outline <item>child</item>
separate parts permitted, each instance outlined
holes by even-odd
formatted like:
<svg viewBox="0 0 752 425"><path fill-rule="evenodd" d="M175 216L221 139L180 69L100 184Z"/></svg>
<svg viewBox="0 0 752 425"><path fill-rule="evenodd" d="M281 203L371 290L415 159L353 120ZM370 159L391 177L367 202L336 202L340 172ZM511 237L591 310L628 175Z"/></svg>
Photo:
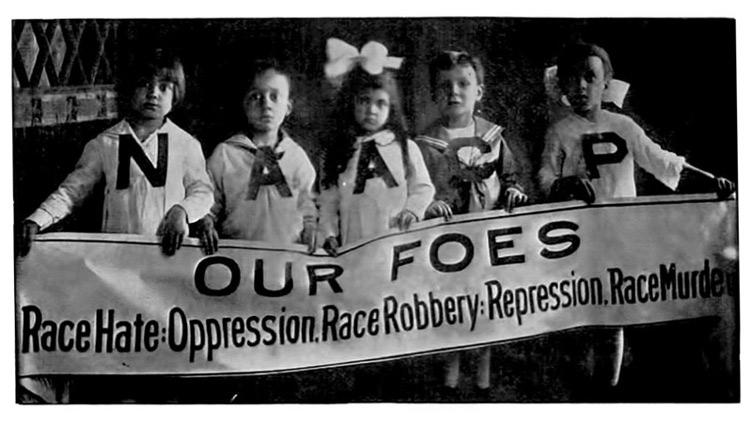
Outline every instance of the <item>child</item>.
<svg viewBox="0 0 752 425"><path fill-rule="evenodd" d="M644 168L672 190L676 189L683 169L687 168L705 175L710 175L688 164L683 157L664 150L650 139L632 119L624 115L602 109L604 95L614 73L609 56L601 47L591 44L578 43L567 47L558 59L557 70L558 85L571 107L571 112L561 120L553 124L547 134L539 177L541 187L551 201L560 201L576 199L592 202L597 199L602 199L637 196L634 175L634 163ZM610 334L615 349L611 364L611 386L618 383L623 354L624 337L622 328L618 328ZM725 178L714 178L719 195L725 197L734 192L734 184Z"/></svg>
<svg viewBox="0 0 752 425"><path fill-rule="evenodd" d="M125 119L99 135L86 145L75 169L24 223L20 254L25 256L31 248L34 236L66 216L89 195L97 182L104 181L105 185L102 231L109 233L123 233L161 236L162 251L169 256L179 249L188 231L188 224L196 221L205 215L213 203L212 186L206 171L204 159L200 144L196 139L173 123L167 116L185 95L185 79L181 61L160 49L138 58L127 74L121 93L130 102L123 102L127 108Z"/></svg>
<svg viewBox="0 0 752 425"><path fill-rule="evenodd" d="M526 201L527 197L516 183L515 162L511 152L502 135L503 128L476 115L476 109L483 96L484 88L484 71L480 60L466 52L446 51L438 55L430 64L431 85L434 98L440 110L440 118L426 129L416 140L422 152L436 189L436 200L429 206L426 219L441 216L448 218L455 214L483 211L504 207L508 210Z"/></svg>
<svg viewBox="0 0 752 425"><path fill-rule="evenodd" d="M540 184L551 200L559 200L575 198L591 202L595 199L636 196L636 187L634 177L634 164L641 166L672 190L676 189L683 169L698 170L687 163L684 158L664 150L646 136L644 131L629 117L602 109L603 97L614 73L608 54L596 45L579 43L568 47L559 58L557 68L558 84L571 106L571 113L553 125L548 131L539 176ZM716 187L725 194L733 192L733 183L723 178L716 178Z"/></svg>
<svg viewBox="0 0 752 425"><path fill-rule="evenodd" d="M251 81L246 86L243 106L247 120L247 128L219 145L208 160L208 171L215 185L215 204L210 214L203 218L199 226L199 234L207 254L213 254L217 249L218 237L263 241L285 244L301 243L307 245L311 253L315 248L315 238L317 213L312 194L312 189L316 176L314 168L305 152L280 126L293 109L290 95L291 79L274 60L261 60L254 64L249 74Z"/></svg>
<svg viewBox="0 0 752 425"><path fill-rule="evenodd" d="M440 110L440 118L426 129L423 135L416 138L436 188L436 196L426 213L426 219L442 216L448 220L452 215L492 210L502 207L509 211L514 207L527 201L527 197L516 183L514 158L502 135L502 128L476 115L476 109L483 96L484 88L484 71L480 60L466 52L446 51L439 54L430 64L431 85L434 99ZM490 347L470 352L478 360L476 372L476 385L482 394L488 392L490 385ZM445 372L444 386L451 391L458 387L460 375L460 353L453 353L448 356Z"/></svg>
<svg viewBox="0 0 752 425"><path fill-rule="evenodd" d="M150 235L161 235L162 252L170 257L179 249L188 231L188 223L196 221L208 212L213 202L212 188L199 142L168 119L168 115L185 96L185 78L182 65L178 58L157 48L136 58L126 74L120 91L127 109L123 120L88 142L74 170L64 181L23 224L20 253L23 257L30 251L35 235L65 217L88 196L98 182L104 181L105 187L102 232ZM40 379L23 379L22 385L46 402L68 402L70 380L64 378Z"/></svg>
<svg viewBox="0 0 752 425"><path fill-rule="evenodd" d="M388 232L392 227L404 230L424 216L426 208L434 196L434 191L420 151L413 141L409 140L400 105L397 84L392 71L384 68L370 71L367 61L347 73L339 93L336 116L337 126L334 137L326 148L320 208L323 246L330 255L336 255L339 246Z"/></svg>

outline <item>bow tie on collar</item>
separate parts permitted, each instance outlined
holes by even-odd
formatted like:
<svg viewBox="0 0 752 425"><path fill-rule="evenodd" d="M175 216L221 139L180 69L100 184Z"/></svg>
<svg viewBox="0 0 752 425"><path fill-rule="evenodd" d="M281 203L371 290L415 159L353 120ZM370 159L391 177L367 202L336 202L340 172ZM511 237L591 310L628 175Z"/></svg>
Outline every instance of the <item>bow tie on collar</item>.
<svg viewBox="0 0 752 425"><path fill-rule="evenodd" d="M269 146L263 146L251 151L256 155L252 166L247 197L248 200L256 200L261 186L275 186L280 196L286 198L292 197L292 193L288 184L280 167L279 161L284 156L284 152L275 153L273 147Z"/></svg>
<svg viewBox="0 0 752 425"><path fill-rule="evenodd" d="M400 69L403 58L394 57L388 56L387 48L382 44L374 41L370 41L359 51L354 47L341 40L334 38L327 39L327 55L328 61L325 66L325 74L328 80L333 80L346 74L358 63L363 70L372 75L377 75L382 73L384 68L395 69Z"/></svg>

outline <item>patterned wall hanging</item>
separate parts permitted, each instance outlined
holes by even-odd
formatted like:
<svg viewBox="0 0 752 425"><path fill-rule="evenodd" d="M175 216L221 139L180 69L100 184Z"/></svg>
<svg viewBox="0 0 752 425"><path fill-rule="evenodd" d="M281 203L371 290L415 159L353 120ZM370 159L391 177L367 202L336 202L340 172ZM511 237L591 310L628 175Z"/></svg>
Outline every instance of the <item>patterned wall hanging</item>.
<svg viewBox="0 0 752 425"><path fill-rule="evenodd" d="M16 20L12 24L13 46L13 77L14 97L13 120L15 128L54 125L117 118L116 94L114 90L117 52L118 22L110 20Z"/></svg>

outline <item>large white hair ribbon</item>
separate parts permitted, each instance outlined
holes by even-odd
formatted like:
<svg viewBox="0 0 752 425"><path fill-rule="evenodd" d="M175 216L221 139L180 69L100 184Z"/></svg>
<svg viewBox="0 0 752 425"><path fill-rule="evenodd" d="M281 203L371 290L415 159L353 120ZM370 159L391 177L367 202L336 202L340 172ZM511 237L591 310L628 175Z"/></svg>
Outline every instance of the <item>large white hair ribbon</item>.
<svg viewBox="0 0 752 425"><path fill-rule="evenodd" d="M602 102L611 102L620 108L623 108L623 104L630 85L629 83L615 79L611 79L608 83L607 87L603 94ZM547 94L554 99L561 99L561 94L558 87L557 66L552 66L544 70L544 86L545 84Z"/></svg>
<svg viewBox="0 0 752 425"><path fill-rule="evenodd" d="M394 57L388 56L387 48L382 44L374 41L370 41L359 51L354 47L341 40L334 38L327 39L327 55L328 61L325 66L325 74L328 79L335 79L344 75L352 69L357 63L369 74L376 75L382 73L384 68L395 69L400 69L403 58Z"/></svg>

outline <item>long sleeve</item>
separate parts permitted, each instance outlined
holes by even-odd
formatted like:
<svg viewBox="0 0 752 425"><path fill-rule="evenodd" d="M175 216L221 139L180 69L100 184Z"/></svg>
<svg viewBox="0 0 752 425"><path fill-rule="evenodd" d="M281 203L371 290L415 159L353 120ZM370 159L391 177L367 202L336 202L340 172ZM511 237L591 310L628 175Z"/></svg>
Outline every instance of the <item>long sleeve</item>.
<svg viewBox="0 0 752 425"><path fill-rule="evenodd" d="M185 166L183 180L183 184L185 188L185 198L178 204L185 209L190 223L195 222L209 213L214 203L213 187L206 170L206 164L199 142L187 144L185 156Z"/></svg>
<svg viewBox="0 0 752 425"><path fill-rule="evenodd" d="M220 223L224 220L225 210L225 197L224 182L223 177L225 173L225 164L223 160L224 152L224 146L220 144L215 150L207 162L207 171L213 186L214 202L210 212L213 217L215 223Z"/></svg>
<svg viewBox="0 0 752 425"><path fill-rule="evenodd" d="M675 190L678 185L682 171L686 162L685 158L663 149L649 138L644 131L635 124L638 133L633 147L633 152L636 163L654 176L671 189Z"/></svg>
<svg viewBox="0 0 752 425"><path fill-rule="evenodd" d="M413 213L420 218L424 217L426 209L433 199L435 194L435 190L419 148L413 141L407 140L408 150L408 154L413 167L413 172L412 176L408 181L408 196L405 208Z"/></svg>
<svg viewBox="0 0 752 425"><path fill-rule="evenodd" d="M499 161L497 163L497 173L501 184L499 198L501 199L505 191L509 188L514 188L523 192L524 191L517 181L518 166L513 154L505 139L502 136L500 149L501 149Z"/></svg>
<svg viewBox="0 0 752 425"><path fill-rule="evenodd" d="M102 160L98 140L95 139L87 144L73 172L70 173L56 191L51 194L28 219L37 223L42 231L64 218L90 194L92 189L104 176Z"/></svg>
<svg viewBox="0 0 752 425"><path fill-rule="evenodd" d="M455 203L456 193L450 186L449 182L450 178L450 170L449 163L446 156L443 151L431 146L428 136L419 136L416 141L435 190L435 198L451 204Z"/></svg>
<svg viewBox="0 0 752 425"><path fill-rule="evenodd" d="M544 149L541 160L541 165L538 176L540 188L545 195L548 196L552 185L556 179L562 177L561 170L562 170L563 154L561 147L559 138L555 134L554 128L550 128L546 135Z"/></svg>
<svg viewBox="0 0 752 425"><path fill-rule="evenodd" d="M340 194L337 186L332 186L322 191L318 198L320 215L319 222L319 230L322 242L329 237L339 235L339 214Z"/></svg>
<svg viewBox="0 0 752 425"><path fill-rule="evenodd" d="M314 186L316 179L316 173L314 168L307 156L301 149L301 166L297 168L296 179L299 185L299 190L297 206L298 210L304 218L315 218L319 215L315 203Z"/></svg>

